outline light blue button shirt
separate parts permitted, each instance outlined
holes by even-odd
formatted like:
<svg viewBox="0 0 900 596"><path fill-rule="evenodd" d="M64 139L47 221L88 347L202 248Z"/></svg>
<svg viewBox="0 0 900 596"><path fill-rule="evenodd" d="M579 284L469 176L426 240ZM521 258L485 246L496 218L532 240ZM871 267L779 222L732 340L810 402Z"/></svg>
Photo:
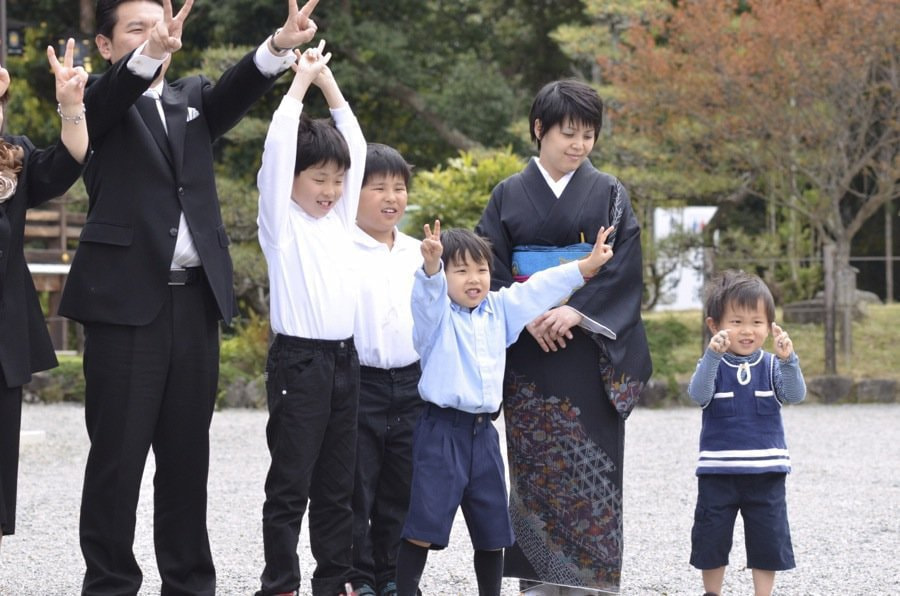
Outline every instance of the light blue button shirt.
<svg viewBox="0 0 900 596"><path fill-rule="evenodd" d="M539 315L559 303L584 283L576 261L539 272L524 282L490 293L480 305L471 310L451 302L447 292L447 283L443 268L429 278L421 268L416 271L412 295L413 329L414 346L421 359L423 371L418 389L422 398L441 407L449 407L471 413L491 413L497 411L501 405L506 352L506 348L514 343L525 326Z"/></svg>

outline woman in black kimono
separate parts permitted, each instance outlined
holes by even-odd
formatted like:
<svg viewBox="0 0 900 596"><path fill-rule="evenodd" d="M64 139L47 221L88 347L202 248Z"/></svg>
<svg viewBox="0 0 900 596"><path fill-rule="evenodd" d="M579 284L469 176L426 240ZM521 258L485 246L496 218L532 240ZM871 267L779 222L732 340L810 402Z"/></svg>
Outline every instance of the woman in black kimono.
<svg viewBox="0 0 900 596"><path fill-rule="evenodd" d="M25 261L23 244L26 210L63 194L78 179L88 151L88 137L82 100L87 75L82 67L73 68L74 40L69 39L62 65L58 61L52 48L48 48L48 59L56 77L56 94L59 114L62 120L60 142L47 149L38 149L24 136L3 136L0 140L0 537L14 533L22 390L22 386L30 381L33 372L54 367L57 363L33 282ZM10 77L8 71L0 65L0 129L6 114Z"/></svg>
<svg viewBox="0 0 900 596"><path fill-rule="evenodd" d="M504 575L526 579L526 586L543 585L540 594L563 593L552 585L618 591L622 559L622 499L624 422L651 373L650 357L640 313L643 284L640 230L625 189L615 177L596 170L587 159L602 127L602 102L593 89L578 81L556 81L545 86L536 96L530 114L531 135L540 153L523 170L498 184L475 231L491 240L495 254L493 290L562 260L576 258L594 241L601 227L614 226L613 259L563 304L536 319L509 349L503 395L511 484L509 505L517 543L506 552Z"/></svg>

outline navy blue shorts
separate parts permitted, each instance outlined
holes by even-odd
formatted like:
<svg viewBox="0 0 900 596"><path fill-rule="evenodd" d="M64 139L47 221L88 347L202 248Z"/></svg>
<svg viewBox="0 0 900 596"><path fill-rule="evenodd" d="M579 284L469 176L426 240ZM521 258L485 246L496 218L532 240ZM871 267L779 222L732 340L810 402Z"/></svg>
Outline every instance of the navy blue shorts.
<svg viewBox="0 0 900 596"><path fill-rule="evenodd" d="M477 550L493 550L511 546L515 540L508 511L505 470L500 451L499 436L492 423L490 414L474 414L428 404L417 423L413 437L413 467L410 504L402 534L403 538L430 543L433 549L445 548L448 544L453 521L458 508L462 507L473 546Z"/></svg>
<svg viewBox="0 0 900 596"><path fill-rule="evenodd" d="M698 497L692 534L692 549L690 563L698 569L714 569L728 565L737 511L740 511L744 524L747 568L776 571L795 568L795 564L786 509L784 473L765 473L761 474L732 475L707 474L698 476Z"/></svg>

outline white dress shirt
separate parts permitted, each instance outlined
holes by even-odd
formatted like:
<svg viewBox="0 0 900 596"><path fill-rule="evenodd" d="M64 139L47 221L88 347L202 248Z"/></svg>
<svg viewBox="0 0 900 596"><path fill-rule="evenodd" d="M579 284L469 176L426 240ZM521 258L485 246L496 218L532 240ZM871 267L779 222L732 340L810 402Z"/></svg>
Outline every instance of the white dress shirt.
<svg viewBox="0 0 900 596"><path fill-rule="evenodd" d="M367 148L366 142L357 120L349 106L330 111L335 124L348 143L352 166L345 172L342 196L328 214L320 218L311 217L291 198L297 145L298 126L303 103L286 95L273 115L267 134L258 178L259 198L259 240L268 265L271 327L277 333L297 337L332 340L345 339L353 335L359 283L353 235Z"/></svg>
<svg viewBox="0 0 900 596"><path fill-rule="evenodd" d="M421 267L423 262L419 241L395 229L393 248L388 247L357 227L354 235L359 272L360 287L354 332L354 341L362 365L384 369L401 368L416 362L419 358L413 345L413 321L410 303L415 271Z"/></svg>

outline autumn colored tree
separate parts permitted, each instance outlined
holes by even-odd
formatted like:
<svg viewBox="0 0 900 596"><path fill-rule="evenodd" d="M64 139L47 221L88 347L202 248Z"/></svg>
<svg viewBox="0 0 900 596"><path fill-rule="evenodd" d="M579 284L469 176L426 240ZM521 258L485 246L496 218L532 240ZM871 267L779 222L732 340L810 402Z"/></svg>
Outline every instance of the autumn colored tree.
<svg viewBox="0 0 900 596"><path fill-rule="evenodd" d="M677 155L688 165L746 180L747 192L764 193L764 200L786 207L801 218L800 224L813 227L825 255L834 255L834 267L826 261L824 270L835 272L826 282L826 309L851 300L837 292L848 278L851 242L862 226L900 191L900 31L900 4L895 0L692 0L680 3L663 18L636 24L627 32L628 55L612 70L626 120L632 128L682 150ZM826 368L835 372L833 316L826 315ZM841 318L845 352L849 352L850 316Z"/></svg>
<svg viewBox="0 0 900 596"><path fill-rule="evenodd" d="M592 83L597 89L605 104L604 125L591 157L596 166L619 177L628 188L636 214L643 228L642 245L644 260L645 309L652 309L678 281L677 274L690 260L685 258L702 239L695 233L686 230L659 242L655 240L654 217L655 209L714 203L717 198L730 196L743 183L726 171L721 174L695 164L687 164L679 157L683 149L677 142L664 142L652 125L646 133L640 123L624 119L622 90L615 84L615 74L621 63L629 57L630 47L627 40L630 29L642 24L662 22L673 8L669 0L583 0L587 22L569 22L556 27L551 36L572 61L572 75Z"/></svg>

